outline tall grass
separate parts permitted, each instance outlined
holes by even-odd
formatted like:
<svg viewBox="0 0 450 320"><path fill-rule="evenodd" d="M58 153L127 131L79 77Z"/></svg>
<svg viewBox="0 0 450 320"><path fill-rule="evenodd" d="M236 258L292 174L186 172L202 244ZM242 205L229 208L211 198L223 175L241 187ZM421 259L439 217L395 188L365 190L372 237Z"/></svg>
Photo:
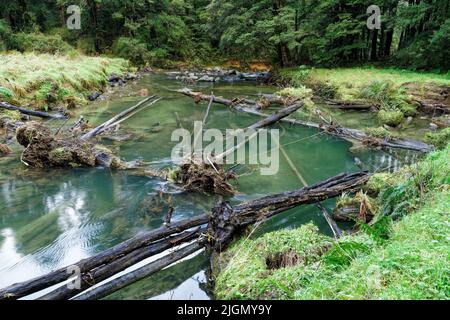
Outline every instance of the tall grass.
<svg viewBox="0 0 450 320"><path fill-rule="evenodd" d="M85 100L86 95L95 90L100 90L107 82L108 74L122 74L130 67L125 59L114 59L102 57L89 57L81 55L64 56L60 55L28 53L8 53L0 55L0 99L41 108L48 105L50 93L56 101L52 102L67 102L74 99Z"/></svg>
<svg viewBox="0 0 450 320"><path fill-rule="evenodd" d="M450 299L450 266L449 262L450 236L449 222L450 194L450 145L444 150L430 154L425 160L394 175L377 180L375 184L381 192L378 199L379 207L374 221L369 225L363 225L358 233L346 236L335 242L327 251L320 254L313 248L319 248L332 240L318 234L316 229L310 225L289 231L285 230L267 234L258 239L242 241L238 242L224 254L230 263L216 277L216 296L222 299L436 299ZM268 253L288 251L295 251L301 258L296 265L273 270L268 269L266 263Z"/></svg>
<svg viewBox="0 0 450 320"><path fill-rule="evenodd" d="M304 68L291 68L282 70L281 73L286 77L296 80L301 80L307 77L309 81L321 83L327 83L338 88L339 94L342 98L350 100L355 99L362 88L367 87L375 81L384 82L390 82L398 87L404 84L411 82L422 84L431 83L442 85L450 85L450 74L442 74L423 72L417 72L406 70L385 68L365 67L359 68L336 68L332 69L318 68L312 68L307 74Z"/></svg>

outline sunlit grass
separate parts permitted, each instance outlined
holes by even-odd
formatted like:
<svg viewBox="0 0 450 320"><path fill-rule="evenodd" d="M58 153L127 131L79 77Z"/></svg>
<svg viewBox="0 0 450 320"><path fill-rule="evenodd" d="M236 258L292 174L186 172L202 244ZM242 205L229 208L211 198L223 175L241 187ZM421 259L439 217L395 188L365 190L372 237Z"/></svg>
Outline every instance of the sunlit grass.
<svg viewBox="0 0 450 320"><path fill-rule="evenodd" d="M404 168L400 173L376 180L377 188L381 190L390 190L387 195L394 206L394 212L389 216L382 215L386 202L380 193L380 209L377 216L378 221L387 221L388 238L381 238L374 227L366 226L358 233L343 237L322 255L317 255L318 250L311 250L332 241L317 233L317 228L309 225L296 229L269 233L260 238L240 241L222 255L223 261L230 261L217 276L215 293L218 299L450 299L450 231L449 227L450 189L450 146L443 150L430 154L425 160L413 166ZM265 261L269 253L285 252L292 249L300 256L304 257L297 265L269 271ZM389 218L402 212L408 207L406 215L401 219L394 222ZM397 193L398 197L391 197Z"/></svg>
<svg viewBox="0 0 450 320"><path fill-rule="evenodd" d="M324 83L328 83L337 87L339 92L343 99L355 99L361 89L368 86L375 81L389 81L393 83L397 86L412 82L421 84L432 83L442 85L450 85L450 74L441 74L425 72L414 72L414 71L389 68L362 67L358 68L336 68L332 69L318 68L312 68L308 75L309 80ZM305 69L296 68L282 69L282 74L289 77L294 77L299 74L305 73Z"/></svg>
<svg viewBox="0 0 450 320"><path fill-rule="evenodd" d="M128 61L121 59L114 59L103 57L89 57L81 55L68 56L60 55L25 53L9 53L7 54L0 54L0 88L13 95L8 97L2 96L1 98L23 104L29 105L36 108L41 108L46 102L46 96L50 87L52 87L59 100L63 101L69 99L77 99L84 100L85 96L95 90L101 89L107 82L108 75L115 74L122 74L129 68Z"/></svg>

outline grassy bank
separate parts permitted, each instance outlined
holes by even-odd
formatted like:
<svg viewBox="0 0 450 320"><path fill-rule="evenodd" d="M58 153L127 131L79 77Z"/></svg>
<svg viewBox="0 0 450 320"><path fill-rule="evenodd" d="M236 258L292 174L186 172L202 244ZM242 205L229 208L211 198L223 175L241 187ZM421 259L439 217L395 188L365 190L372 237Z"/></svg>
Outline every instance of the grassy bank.
<svg viewBox="0 0 450 320"><path fill-rule="evenodd" d="M450 74L442 74L422 72L416 72L407 70L395 69L389 69L369 67L365 68L342 68L328 69L318 68L308 69L295 67L281 70L280 74L284 77L291 80L294 85L300 85L306 83L324 83L336 88L338 96L345 100L350 100L359 99L361 90L376 82L389 82L398 87L408 83L416 83L424 85L431 83L439 85L450 85Z"/></svg>
<svg viewBox="0 0 450 320"><path fill-rule="evenodd" d="M361 68L343 68L329 69L299 67L280 70L281 81L289 84L290 88L283 90L292 92L303 91L307 88L312 90L315 98L331 99L356 102L363 105L375 107L361 110L357 113L344 110L331 109L325 105L318 105L320 109L345 126L346 121L354 122L352 118L359 117L373 120L356 128L373 135L390 139L397 136L404 137L411 137L433 143L436 137L426 137L433 123L438 123L439 129L445 129L450 123L450 118L446 115L439 116L441 111L424 110L421 106L442 106L450 110L450 101L445 93L450 87L450 74L445 75L435 73L417 72L395 69L387 69L371 67ZM448 133L444 131L436 133L440 136L448 137ZM345 116L346 112L352 116Z"/></svg>
<svg viewBox="0 0 450 320"><path fill-rule="evenodd" d="M109 75L114 74L121 75L130 68L129 63L123 59L100 57L90 57L78 54L70 55L62 55L27 53L6 53L0 55L0 101L7 101L11 103L36 109L47 110L58 106L73 107L78 104L82 104L87 101L88 95L105 87Z"/></svg>
<svg viewBox="0 0 450 320"><path fill-rule="evenodd" d="M449 230L450 186L450 146L443 150L430 154L426 160L405 169L388 179L383 175L373 178L369 186L373 189L382 190L377 199L377 214L370 225L362 225L357 233L345 237L336 242L318 233L317 228L310 224L294 230L285 230L267 234L258 239L242 239L220 257L222 261L227 261L216 279L216 296L221 299L450 299L450 269L449 264L450 234Z"/></svg>

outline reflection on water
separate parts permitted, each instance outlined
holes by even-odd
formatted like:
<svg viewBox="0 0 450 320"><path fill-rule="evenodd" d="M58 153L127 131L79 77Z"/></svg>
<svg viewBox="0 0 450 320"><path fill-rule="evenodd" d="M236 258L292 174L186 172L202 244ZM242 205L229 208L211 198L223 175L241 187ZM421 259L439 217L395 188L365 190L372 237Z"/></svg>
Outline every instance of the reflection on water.
<svg viewBox="0 0 450 320"><path fill-rule="evenodd" d="M218 201L219 197L183 193L156 179L102 169L38 170L23 168L19 160L20 153L16 152L12 159L2 160L0 167L0 287L31 278L85 258L127 239L142 231L160 227L169 205L174 207L173 222L206 212ZM178 143L170 141L172 131L181 126L191 131L195 120L203 120L205 104L197 105L191 99L177 95L166 90L178 88L180 84L167 80L163 76L153 75L143 79L137 84L128 86L114 95L110 100L96 103L87 109L78 110L94 124L100 123L115 113L132 105L142 98L137 94L141 88L147 88L149 92L163 96L164 100L140 113L123 124L121 129L132 135L133 140L125 142L107 141L126 161L141 160L153 163L152 167L159 168L169 166L171 150ZM312 129L282 125L281 143L300 173L311 184L344 171L355 171L359 170L354 164L354 156L359 157L370 170L385 168L397 171L404 162L414 161L415 153L401 152L370 151L352 146L349 142L321 134ZM208 258L202 253L191 260L181 262L114 294L109 298L132 299L208 299L204 286ZM280 158L280 170L276 176L260 176L258 166L238 167L237 172L241 175L238 187L240 193L230 200L237 203L269 194L302 187L284 158ZM303 206L280 215L260 227L258 233L285 227L292 228L313 220L325 234L330 232L319 210L314 206ZM223 106L213 105L207 127L221 129L246 127L258 118L243 114L235 114ZM199 89L230 97L272 92L273 88L248 84L231 84ZM325 202L326 207L332 208L334 200Z"/></svg>

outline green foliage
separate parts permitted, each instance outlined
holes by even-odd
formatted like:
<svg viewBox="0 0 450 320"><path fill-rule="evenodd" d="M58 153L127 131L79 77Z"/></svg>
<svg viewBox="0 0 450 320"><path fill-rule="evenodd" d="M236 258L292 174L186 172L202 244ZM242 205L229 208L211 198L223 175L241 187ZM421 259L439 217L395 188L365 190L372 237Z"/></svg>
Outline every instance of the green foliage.
<svg viewBox="0 0 450 320"><path fill-rule="evenodd" d="M367 183L365 187L365 189L371 193L378 194L386 188L394 186L394 185L399 183L399 177L393 174L389 173L377 173L373 175L372 175Z"/></svg>
<svg viewBox="0 0 450 320"><path fill-rule="evenodd" d="M30 52L43 53L56 54L65 54L75 50L66 42L58 35L49 35L30 33L19 33L14 36L15 46L12 48L22 52Z"/></svg>
<svg viewBox="0 0 450 320"><path fill-rule="evenodd" d="M436 148L441 149L445 148L450 142L450 128L446 128L437 132L428 132L426 135L426 141L431 144L435 146Z"/></svg>
<svg viewBox="0 0 450 320"><path fill-rule="evenodd" d="M123 58L127 59L138 65L144 65L151 60L152 56L148 49L146 44L141 42L136 39L124 37L120 37L115 43L112 48L112 52L116 55Z"/></svg>
<svg viewBox="0 0 450 320"><path fill-rule="evenodd" d="M377 115L379 120L382 124L385 124L391 126L397 126L401 124L404 118L404 114L400 111L392 111L380 110Z"/></svg>
<svg viewBox="0 0 450 320"><path fill-rule="evenodd" d="M14 94L9 89L2 87L0 87L0 98L7 100L11 100L9 99L13 98Z"/></svg>
<svg viewBox="0 0 450 320"><path fill-rule="evenodd" d="M374 127L376 128L371 127L373 128L368 128L364 130L367 134L374 137L386 139L388 140L396 137L396 135L383 127Z"/></svg>
<svg viewBox="0 0 450 320"><path fill-rule="evenodd" d="M356 258L359 254L366 254L370 251L370 247L363 243L358 242L354 241L344 241L337 242L328 252L326 252L322 259L325 264L333 269L342 269L350 265L352 260Z"/></svg>
<svg viewBox="0 0 450 320"><path fill-rule="evenodd" d="M390 175L385 174L376 176L377 189L390 191L380 196L381 202L390 197L388 206L394 208L387 211L387 215L382 214L386 208L382 208L371 225L361 224L361 231L355 234L345 236L337 241L328 242L328 249L317 255L307 264L302 263L286 268L275 270L266 270L264 259L268 252L282 252L290 248L299 249L310 253L313 248L327 243L326 239L315 236L310 226L292 230L285 230L267 234L258 239L241 241L222 254L229 262L225 269L217 276L215 296L220 299L397 299L450 299L450 271L448 261L448 249L450 245L450 237L448 225L448 209L450 205L450 171L449 164L450 150L448 146L447 149L429 154L425 160L403 171ZM416 204L404 212L405 216L399 221L394 219L396 209L409 207L401 204L406 201ZM305 244L309 242L309 249Z"/></svg>

